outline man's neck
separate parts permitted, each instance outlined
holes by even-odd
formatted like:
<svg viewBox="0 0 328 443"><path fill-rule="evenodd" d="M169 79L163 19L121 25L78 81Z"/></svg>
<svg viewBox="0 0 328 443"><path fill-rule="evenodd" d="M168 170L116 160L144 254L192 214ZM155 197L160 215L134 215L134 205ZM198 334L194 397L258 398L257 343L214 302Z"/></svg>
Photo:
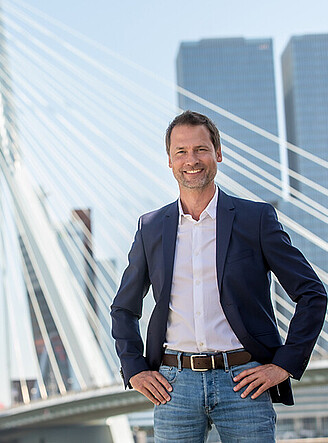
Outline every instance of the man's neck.
<svg viewBox="0 0 328 443"><path fill-rule="evenodd" d="M216 187L213 182L212 186L208 186L207 188L201 190L195 189L190 189L180 188L180 199L183 211L186 214L190 214L194 220L199 220L201 214L207 206L213 197L215 193Z"/></svg>

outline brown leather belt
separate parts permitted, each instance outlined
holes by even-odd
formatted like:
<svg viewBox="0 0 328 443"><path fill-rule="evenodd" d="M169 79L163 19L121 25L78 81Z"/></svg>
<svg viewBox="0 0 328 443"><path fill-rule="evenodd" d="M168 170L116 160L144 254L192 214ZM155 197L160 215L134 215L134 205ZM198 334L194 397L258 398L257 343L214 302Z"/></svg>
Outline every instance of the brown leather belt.
<svg viewBox="0 0 328 443"><path fill-rule="evenodd" d="M220 351L220 353L208 355L204 354L196 354L189 356L181 354L181 367L191 369L194 371L206 371L212 369L224 369L227 365L228 367L245 364L252 361L252 357L250 353L244 350L240 351L232 351L224 353ZM162 362L163 365L178 367L178 355L174 354L164 354ZM224 355L225 353L226 358L226 366Z"/></svg>

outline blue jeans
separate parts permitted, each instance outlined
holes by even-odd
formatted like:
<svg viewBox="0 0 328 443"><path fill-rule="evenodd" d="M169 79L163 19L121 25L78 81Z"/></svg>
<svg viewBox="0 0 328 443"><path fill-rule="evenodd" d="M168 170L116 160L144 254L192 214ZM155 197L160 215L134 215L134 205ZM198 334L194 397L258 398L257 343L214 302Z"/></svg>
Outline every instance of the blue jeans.
<svg viewBox="0 0 328 443"><path fill-rule="evenodd" d="M243 365L230 367L227 372L223 369L219 369L197 372L187 369L180 370L175 367L161 366L159 372L169 381L173 388L170 401L163 405L155 406L154 421L155 443L177 442L200 443L205 442L210 428L214 424L223 443L247 442L258 443L268 443L275 442L275 426L276 416L268 390L253 401L249 396L244 399L240 397L242 391L234 392L233 387L237 384L232 380L237 374L248 368L257 366L260 364L254 361ZM166 351L172 353L178 353L174 351Z"/></svg>

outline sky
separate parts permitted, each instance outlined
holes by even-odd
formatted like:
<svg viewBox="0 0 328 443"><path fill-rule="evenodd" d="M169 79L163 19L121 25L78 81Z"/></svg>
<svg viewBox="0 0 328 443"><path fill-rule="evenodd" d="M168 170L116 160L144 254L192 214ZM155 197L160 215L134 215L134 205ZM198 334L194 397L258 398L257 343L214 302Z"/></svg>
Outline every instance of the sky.
<svg viewBox="0 0 328 443"><path fill-rule="evenodd" d="M156 0L123 0L119 1L105 0L28 0L28 4L46 13L67 25L139 64L171 80L175 80L175 60L180 42L205 38L240 37L250 38L259 37L274 37L276 58L278 58L291 35L297 35L311 33L327 33L328 2L324 0L277 0L273 1L253 0L167 0L163 2ZM10 3L16 4L11 0L2 0L3 4Z"/></svg>
<svg viewBox="0 0 328 443"><path fill-rule="evenodd" d="M195 41L206 38L242 37L246 38L271 37L274 41L274 48L278 110L281 135L284 136L284 128L282 108L282 95L280 61L281 54L291 36L315 33L327 33L328 0L277 0L273 1L253 0L167 0L163 2L152 0L123 0L119 1L107 0L29 0L25 4L34 7L137 64L170 81L175 81L175 62L179 46L181 41ZM165 90L168 100L176 103L174 92ZM10 4L19 4L19 0L2 0L3 5Z"/></svg>

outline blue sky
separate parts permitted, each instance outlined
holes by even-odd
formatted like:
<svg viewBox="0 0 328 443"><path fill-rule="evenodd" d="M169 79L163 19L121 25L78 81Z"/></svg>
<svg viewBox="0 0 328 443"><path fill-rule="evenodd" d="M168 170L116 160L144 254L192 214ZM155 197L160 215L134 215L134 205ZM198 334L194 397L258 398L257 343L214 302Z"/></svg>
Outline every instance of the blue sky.
<svg viewBox="0 0 328 443"><path fill-rule="evenodd" d="M312 33L327 33L328 0L277 0L273 1L253 0L167 0L163 2L156 0L123 0L119 1L107 0L29 0L25 4L36 8L86 36L106 46L113 51L170 81L175 81L175 61L180 42L205 38L240 37L250 38L263 37L272 37L274 41L274 51L277 86L277 96L280 126L283 132L282 97L280 63L281 54L291 36ZM177 103L173 91L163 90L162 94L167 95L168 100ZM16 4L21 0L3 0L3 4Z"/></svg>
<svg viewBox="0 0 328 443"><path fill-rule="evenodd" d="M175 59L180 41L185 40L197 40L203 38L242 36L247 38L258 37L274 37L276 56L279 57L290 36L299 34L328 32L327 18L328 14L328 2L324 0L277 0L273 1L253 0L167 0L163 2L152 0L123 0L119 1L107 0L28 0L28 5L33 6L79 31L143 66L156 72L171 80L175 79ZM11 3L11 0L3 0L4 4Z"/></svg>

